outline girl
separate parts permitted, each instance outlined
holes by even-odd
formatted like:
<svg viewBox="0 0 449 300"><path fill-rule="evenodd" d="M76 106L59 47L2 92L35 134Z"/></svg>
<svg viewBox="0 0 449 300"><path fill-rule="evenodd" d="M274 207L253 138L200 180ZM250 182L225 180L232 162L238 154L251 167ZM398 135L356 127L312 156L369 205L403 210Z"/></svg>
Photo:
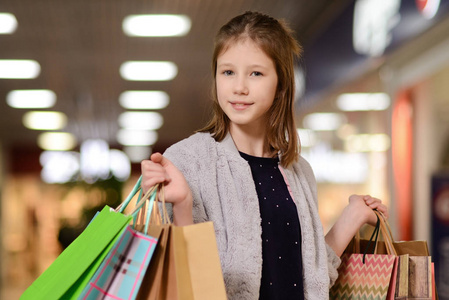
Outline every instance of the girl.
<svg viewBox="0 0 449 300"><path fill-rule="evenodd" d="M365 223L375 224L376 217L372 210L376 208L386 214L387 210L380 200L367 196L352 195L349 199L349 204L325 238L319 217L317 205L316 184L311 167L300 155L293 110L294 82L294 60L300 53L300 47L285 24L268 16L253 12L248 12L232 19L220 29L216 37L212 66L214 81L213 90L214 114L208 125L197 133L167 149L163 156L157 152L142 163L142 186L144 191L158 183L164 183L166 201L172 204L173 221L177 226L213 220L228 298L249 300L264 299L327 299L330 287L338 276L336 269L340 263L340 256L355 233Z"/></svg>

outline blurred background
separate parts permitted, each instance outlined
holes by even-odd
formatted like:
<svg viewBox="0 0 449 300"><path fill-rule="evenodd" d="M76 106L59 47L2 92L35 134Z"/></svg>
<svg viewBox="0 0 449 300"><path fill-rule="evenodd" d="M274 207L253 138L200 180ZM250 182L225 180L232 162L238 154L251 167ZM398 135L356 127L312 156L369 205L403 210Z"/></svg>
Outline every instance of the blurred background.
<svg viewBox="0 0 449 300"><path fill-rule="evenodd" d="M329 229L353 193L370 194L382 199L390 207L390 221L396 240L428 240L436 267L436 280L441 300L449 298L449 230L449 0L258 0L170 0L139 1L101 0L58 1L52 0L2 0L0 4L0 250L0 299L17 299L24 290L82 230L94 213L105 205L117 206L130 191L140 175L140 161L186 137L204 125L210 115L211 60L214 34L229 19L248 10L260 11L287 20L305 50L296 68L296 118L304 156L309 160L317 178L320 210L325 232Z"/></svg>

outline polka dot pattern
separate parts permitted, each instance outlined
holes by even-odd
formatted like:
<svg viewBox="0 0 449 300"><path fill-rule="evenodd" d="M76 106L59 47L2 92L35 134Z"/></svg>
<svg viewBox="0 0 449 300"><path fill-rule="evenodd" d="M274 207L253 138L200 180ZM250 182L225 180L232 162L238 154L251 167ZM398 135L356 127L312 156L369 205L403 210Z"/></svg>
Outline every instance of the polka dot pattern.
<svg viewBox="0 0 449 300"><path fill-rule="evenodd" d="M259 201L262 224L262 255L263 259L260 295L261 300L271 300L280 299L285 300L296 299L304 299L302 267L301 244L301 236L300 225L296 206L292 199L282 175L279 169L279 158L264 158L251 156L241 152L239 153L250 165Z"/></svg>

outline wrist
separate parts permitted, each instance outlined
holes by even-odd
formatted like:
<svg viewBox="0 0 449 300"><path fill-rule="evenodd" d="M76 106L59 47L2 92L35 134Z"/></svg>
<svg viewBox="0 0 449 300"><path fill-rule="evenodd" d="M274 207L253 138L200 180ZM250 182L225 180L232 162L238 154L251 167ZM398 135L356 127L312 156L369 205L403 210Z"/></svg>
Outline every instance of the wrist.
<svg viewBox="0 0 449 300"><path fill-rule="evenodd" d="M172 206L173 212L173 220L174 224L180 226L193 224L192 207L193 209L193 198L190 192L189 192L185 199L181 201L175 203L174 202Z"/></svg>
<svg viewBox="0 0 449 300"><path fill-rule="evenodd" d="M349 205L344 208L343 214L348 221L352 223L354 227L358 231L364 224L368 223L369 219L369 214L367 214L367 212L371 213L363 207L358 207L355 205Z"/></svg>

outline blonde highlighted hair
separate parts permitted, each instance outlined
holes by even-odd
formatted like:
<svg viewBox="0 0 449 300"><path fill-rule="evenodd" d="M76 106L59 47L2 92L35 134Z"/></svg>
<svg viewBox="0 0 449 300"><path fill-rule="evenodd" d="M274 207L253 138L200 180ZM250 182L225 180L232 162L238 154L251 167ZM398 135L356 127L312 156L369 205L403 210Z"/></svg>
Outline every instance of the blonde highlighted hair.
<svg viewBox="0 0 449 300"><path fill-rule="evenodd" d="M295 58L299 57L302 51L300 46L293 36L292 30L281 20L277 20L267 15L256 12L247 12L233 18L219 30L215 38L214 50L212 62L212 69L214 80L212 88L213 108L213 116L206 126L198 131L211 133L215 140L222 141L229 131L229 119L221 108L218 102L215 82L218 56L234 43L249 38L259 46L274 62L278 78L278 83L274 101L268 113L268 119L266 131L266 144L269 149L265 149L273 154L280 153L282 165L287 167L297 160L300 152L300 145L294 118L294 97L295 93L294 72Z"/></svg>

